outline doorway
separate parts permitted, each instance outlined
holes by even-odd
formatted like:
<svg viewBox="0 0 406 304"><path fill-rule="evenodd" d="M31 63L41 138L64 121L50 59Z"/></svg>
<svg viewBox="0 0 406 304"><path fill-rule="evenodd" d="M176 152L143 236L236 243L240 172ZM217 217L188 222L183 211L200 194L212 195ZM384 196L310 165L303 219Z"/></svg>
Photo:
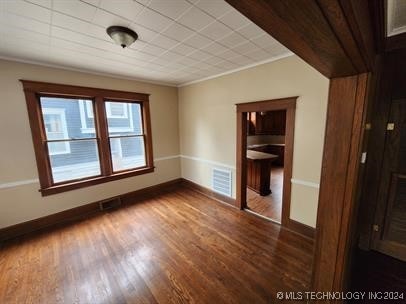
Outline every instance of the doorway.
<svg viewBox="0 0 406 304"><path fill-rule="evenodd" d="M285 226L289 225L291 183L292 173L294 126L296 101L297 97L286 98L237 104L237 195L236 202L238 207L266 218Z"/></svg>

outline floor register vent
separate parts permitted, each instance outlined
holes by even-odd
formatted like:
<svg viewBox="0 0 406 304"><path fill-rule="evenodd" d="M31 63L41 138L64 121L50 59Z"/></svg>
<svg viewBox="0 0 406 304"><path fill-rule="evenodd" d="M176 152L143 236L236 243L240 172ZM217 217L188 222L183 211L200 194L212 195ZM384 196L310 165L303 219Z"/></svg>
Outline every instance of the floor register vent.
<svg viewBox="0 0 406 304"><path fill-rule="evenodd" d="M231 170L220 169L218 168L213 168L212 173L212 190L216 192L227 196L230 197L232 196L232 174Z"/></svg>
<svg viewBox="0 0 406 304"><path fill-rule="evenodd" d="M107 210L120 207L121 205L121 199L118 195L117 197L110 198L106 200L100 201L99 203L99 207L101 211Z"/></svg>

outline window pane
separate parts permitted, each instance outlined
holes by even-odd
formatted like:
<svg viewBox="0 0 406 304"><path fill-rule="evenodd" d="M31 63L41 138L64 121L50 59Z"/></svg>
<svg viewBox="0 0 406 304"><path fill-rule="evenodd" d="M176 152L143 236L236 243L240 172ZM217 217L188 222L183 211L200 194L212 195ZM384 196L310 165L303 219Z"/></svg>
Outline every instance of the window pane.
<svg viewBox="0 0 406 304"><path fill-rule="evenodd" d="M48 140L54 140L78 138L92 138L96 137L95 133L93 111L93 104L91 100L87 100L47 97L41 97L40 99L46 135ZM58 143L50 146L50 154L59 153L69 153L68 145Z"/></svg>
<svg viewBox="0 0 406 304"><path fill-rule="evenodd" d="M141 107L140 104L134 103L117 102L113 102L107 101L105 104L109 135L111 136L134 135L139 135L143 134L142 125Z"/></svg>
<svg viewBox="0 0 406 304"><path fill-rule="evenodd" d="M113 166L113 171L119 171L137 168L138 167L142 167L146 165L145 157L144 144L144 139L141 135L140 137L121 137L110 138L110 144L111 154Z"/></svg>
<svg viewBox="0 0 406 304"><path fill-rule="evenodd" d="M82 141L58 142L58 144L69 144L71 152L63 155L50 155L50 160L53 178L55 183L82 178L99 175L101 174L96 140L84 140ZM48 148L52 145L57 143L48 143Z"/></svg>

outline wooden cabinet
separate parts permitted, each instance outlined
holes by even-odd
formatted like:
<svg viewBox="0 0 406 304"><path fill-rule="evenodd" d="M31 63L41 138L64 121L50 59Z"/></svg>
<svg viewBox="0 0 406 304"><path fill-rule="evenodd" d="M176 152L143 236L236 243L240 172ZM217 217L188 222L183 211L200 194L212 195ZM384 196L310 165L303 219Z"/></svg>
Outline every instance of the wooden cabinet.
<svg viewBox="0 0 406 304"><path fill-rule="evenodd" d="M278 159L275 160L274 165L280 166L284 166L284 156L285 146L283 145L269 145L267 146L266 147L266 153L268 153L278 155Z"/></svg>
<svg viewBox="0 0 406 304"><path fill-rule="evenodd" d="M271 192L270 186L271 170L271 164L278 156L265 153L260 153L253 151L247 150L247 187L254 191L262 196L268 196Z"/></svg>
<svg viewBox="0 0 406 304"><path fill-rule="evenodd" d="M247 117L248 123L248 135L285 135L286 125L286 111L281 109L280 111L256 112L252 112L248 113Z"/></svg>

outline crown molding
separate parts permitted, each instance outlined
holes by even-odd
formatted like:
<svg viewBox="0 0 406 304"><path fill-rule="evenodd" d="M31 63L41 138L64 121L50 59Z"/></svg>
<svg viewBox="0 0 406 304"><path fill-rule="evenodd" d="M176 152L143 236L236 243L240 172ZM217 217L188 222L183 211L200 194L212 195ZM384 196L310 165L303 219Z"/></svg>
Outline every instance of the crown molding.
<svg viewBox="0 0 406 304"><path fill-rule="evenodd" d="M181 84L177 86L178 88L194 84L208 80L231 74L234 73L244 70L248 69L261 65L275 61L288 57L295 55L295 54L289 51L288 53L270 58L256 63L251 64L238 68L228 71L224 72L211 76L206 77L196 80L184 83Z"/></svg>
<svg viewBox="0 0 406 304"><path fill-rule="evenodd" d="M136 81L149 84L158 85L164 86L177 87L177 84L165 82L149 80L135 77L131 77L121 76L116 74L104 72L98 72L88 69L83 69L70 67L62 65L46 63L41 61L32 60L28 60L14 57L0 55L0 60L3 60L16 62L30 64L47 67L54 68L83 73L95 75L100 76L109 77L118 79Z"/></svg>

